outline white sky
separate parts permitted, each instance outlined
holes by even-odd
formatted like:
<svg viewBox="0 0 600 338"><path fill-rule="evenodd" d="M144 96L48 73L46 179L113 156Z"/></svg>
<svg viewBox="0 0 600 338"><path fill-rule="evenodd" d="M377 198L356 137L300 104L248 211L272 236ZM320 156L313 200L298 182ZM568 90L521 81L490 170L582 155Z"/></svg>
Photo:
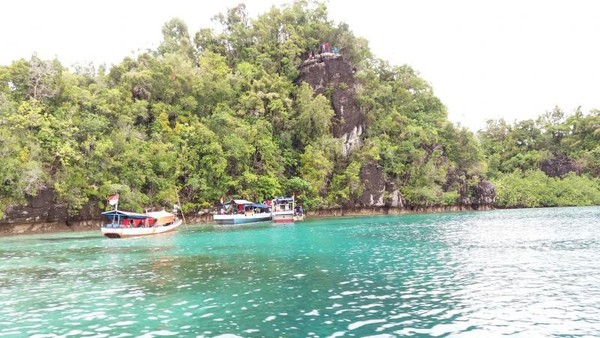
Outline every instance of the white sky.
<svg viewBox="0 0 600 338"><path fill-rule="evenodd" d="M475 131L483 127L487 119L505 118L509 122L535 117L558 106L569 114L580 105L585 113L600 106L600 2L593 0L493 0L488 1L468 0L389 0L350 1L344 0L329 0L328 4L330 20L347 22L356 35L367 39L374 54L394 65L410 64L433 88L435 93L448 108L449 119ZM29 59L34 51L43 59L58 58L65 66L92 61L97 65L117 63L138 50L155 46L161 41L161 26L173 17L179 17L187 23L192 36L199 28L212 26L211 17L243 1L252 18L264 12L272 5L290 2L281 0L159 1L125 0L71 0L21 0L3 3L0 13L0 65L7 65L20 58Z"/></svg>

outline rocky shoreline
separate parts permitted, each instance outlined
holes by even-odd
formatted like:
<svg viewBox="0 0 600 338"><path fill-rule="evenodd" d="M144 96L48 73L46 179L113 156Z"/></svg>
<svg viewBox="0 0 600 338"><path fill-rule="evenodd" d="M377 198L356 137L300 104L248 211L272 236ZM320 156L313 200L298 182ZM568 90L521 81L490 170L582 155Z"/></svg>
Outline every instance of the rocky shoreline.
<svg viewBox="0 0 600 338"><path fill-rule="evenodd" d="M307 213L307 218L347 217L358 216L394 215L420 213L428 213L449 212L493 210L492 206L479 206L456 205L452 206L436 206L412 208L402 207L373 207L351 208L339 208L323 209L317 210ZM35 234L46 234L70 232L78 232L99 230L101 225L101 219L91 219L89 220L78 220L18 222L0 222L0 236L9 236ZM186 215L185 217L188 224L209 224L213 223L211 212L202 214Z"/></svg>

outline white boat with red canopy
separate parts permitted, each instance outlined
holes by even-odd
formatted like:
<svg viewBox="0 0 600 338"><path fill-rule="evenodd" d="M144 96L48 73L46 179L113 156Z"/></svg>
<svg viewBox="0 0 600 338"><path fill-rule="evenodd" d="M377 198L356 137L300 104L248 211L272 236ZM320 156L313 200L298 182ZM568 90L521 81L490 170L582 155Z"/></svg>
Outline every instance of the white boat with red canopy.
<svg viewBox="0 0 600 338"><path fill-rule="evenodd" d="M174 231L181 225L182 220L177 218L174 214L164 210L155 212L137 213L118 210L112 210L101 213L109 220L101 228L102 234L107 237L112 238L120 238L135 237L159 234Z"/></svg>

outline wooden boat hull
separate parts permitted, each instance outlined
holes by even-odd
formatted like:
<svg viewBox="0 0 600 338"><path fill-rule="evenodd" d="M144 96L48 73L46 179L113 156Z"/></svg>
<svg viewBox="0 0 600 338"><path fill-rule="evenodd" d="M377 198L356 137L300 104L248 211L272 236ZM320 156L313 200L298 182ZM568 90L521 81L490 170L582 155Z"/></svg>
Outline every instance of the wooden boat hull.
<svg viewBox="0 0 600 338"><path fill-rule="evenodd" d="M146 227L133 228L117 227L102 227L101 230L103 235L109 238L124 238L137 237L148 236L166 233L176 231L181 224L183 220L176 220L175 222L169 225L164 226Z"/></svg>

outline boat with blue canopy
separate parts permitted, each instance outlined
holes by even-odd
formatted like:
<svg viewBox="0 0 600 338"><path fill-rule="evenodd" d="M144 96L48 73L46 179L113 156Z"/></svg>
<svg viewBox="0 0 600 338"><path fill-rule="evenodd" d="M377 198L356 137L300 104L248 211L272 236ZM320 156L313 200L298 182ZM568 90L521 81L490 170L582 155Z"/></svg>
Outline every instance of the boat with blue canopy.
<svg viewBox="0 0 600 338"><path fill-rule="evenodd" d="M272 221L272 216L269 205L261 203L256 203L241 199L235 199L222 204L219 213L213 216L214 221L218 224L239 224Z"/></svg>

